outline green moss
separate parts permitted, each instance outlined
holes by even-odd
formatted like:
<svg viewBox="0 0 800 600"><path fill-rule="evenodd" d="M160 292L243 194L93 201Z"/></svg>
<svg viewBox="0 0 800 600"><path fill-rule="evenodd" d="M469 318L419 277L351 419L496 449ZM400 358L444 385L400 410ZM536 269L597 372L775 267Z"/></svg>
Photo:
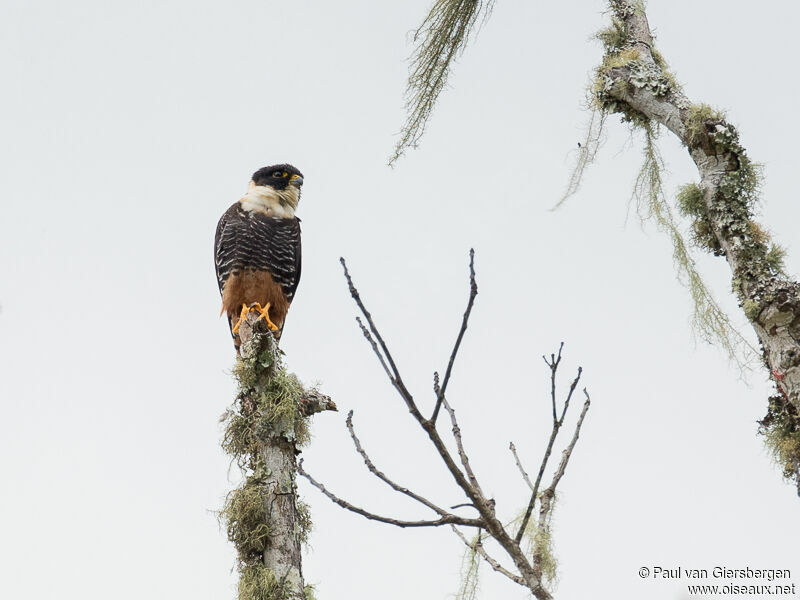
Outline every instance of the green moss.
<svg viewBox="0 0 800 600"><path fill-rule="evenodd" d="M315 586L311 585L305 585L304 590L304 600L316 600Z"/></svg>
<svg viewBox="0 0 800 600"><path fill-rule="evenodd" d="M687 184L680 187L677 193L677 201L679 210L683 216L692 216L696 217L705 215L704 193L701 187L697 184Z"/></svg>
<svg viewBox="0 0 800 600"><path fill-rule="evenodd" d="M236 547L240 563L246 563L255 560L259 560L266 547L269 536L269 527L266 521L265 500L262 494L262 486L253 478L248 478L243 485L229 493L220 515L226 524L228 538Z"/></svg>
<svg viewBox="0 0 800 600"><path fill-rule="evenodd" d="M537 528L534 538L534 553L537 555L544 580L551 585L557 581L557 569L558 563L553 550L553 541L550 526L541 528Z"/></svg>
<svg viewBox="0 0 800 600"><path fill-rule="evenodd" d="M607 52L611 53L618 52L627 46L629 42L624 24L620 19L613 17L611 25L595 34L595 38L599 40L603 45Z"/></svg>
<svg viewBox="0 0 800 600"><path fill-rule="evenodd" d="M481 542L481 535L479 532L472 540L462 559L461 570L461 580L459 589L455 596L457 600L474 600L478 597L480 569L481 560L477 550L478 547Z"/></svg>
<svg viewBox="0 0 800 600"><path fill-rule="evenodd" d="M308 506L297 498L293 474L287 474L286 481L279 481L277 490L267 483L268 474L263 457L265 445L277 437L282 437L296 447L308 442L309 432L306 418L302 415L300 401L303 394L303 387L295 375L287 372L280 362L280 353L271 336L256 335L242 353L248 358L238 358L233 371L239 385L237 400L222 418L225 428L222 444L223 448L246 473L244 483L229 493L219 516L225 525L229 540L236 546L240 576L239 600L283 600L287 595L287 585L276 580L275 575L263 565L263 555L269 541L270 531L266 508L276 492L294 494L297 508L296 535L301 543L306 543L311 529L311 520ZM310 587L306 593L314 597Z"/></svg>
<svg viewBox="0 0 800 600"><path fill-rule="evenodd" d="M786 254L786 249L779 245L773 243L766 256L766 261L771 270L775 273L784 273L785 266L784 262Z"/></svg>
<svg viewBox="0 0 800 600"><path fill-rule="evenodd" d="M694 147L700 144L705 137L709 135L709 128L716 124L724 121L726 116L724 112L717 110L706 104L694 104L689 107L689 112L687 120L687 137L689 146Z"/></svg>
<svg viewBox="0 0 800 600"><path fill-rule="evenodd" d="M800 463L800 421L796 410L792 403L782 394L770 397L768 411L765 417L759 422L760 432L765 437L765 443L777 464L782 468L784 477L798 482Z"/></svg>
<svg viewBox="0 0 800 600"><path fill-rule="evenodd" d="M578 149L577 159L571 173L566 190L557 203L553 206L551 210L555 210L565 203L568 199L578 191L585 171L589 165L593 162L600 147L606 115L605 111L596 108L592 108L590 120L586 128L586 134L583 142Z"/></svg>
<svg viewBox="0 0 800 600"><path fill-rule="evenodd" d="M311 532L313 527L309 505L298 498L296 502L297 519L298 535L299 539L302 544L307 544Z"/></svg>
<svg viewBox="0 0 800 600"><path fill-rule="evenodd" d="M238 600L284 600L287 596L287 591L286 586L281 584L277 579L272 571L267 568L261 563L255 562L255 563L247 565L241 569L240 578L238 588Z"/></svg>
<svg viewBox="0 0 800 600"><path fill-rule="evenodd" d="M226 427L222 445L224 449L241 463L241 458L251 455L257 450L258 440L271 433L277 432L300 446L308 442L310 437L307 420L301 413L300 402L303 392L303 387L296 375L287 372L282 366L272 369L259 366L254 367L254 361L238 359L234 374L239 378L240 388L239 398L236 410L228 410L223 417Z"/></svg>
<svg viewBox="0 0 800 600"><path fill-rule="evenodd" d="M629 66L632 62L640 60L640 54L638 50L634 48L625 48L618 51L608 53L604 56L601 69L605 71L615 68Z"/></svg>
<svg viewBox="0 0 800 600"><path fill-rule="evenodd" d="M663 163L655 142L657 132L651 124L645 128L645 140L644 161L634 185L634 196L641 219L650 219L671 238L673 249L673 256L678 272L679 280L688 287L694 304L693 324L695 331L708 341L718 343L742 369L747 364L750 352L755 352L743 336L732 324L729 318L716 301L701 276L665 197L662 180ZM695 230L695 240L704 244L717 244L707 221L698 218L697 223L706 227Z"/></svg>
<svg viewBox="0 0 800 600"><path fill-rule="evenodd" d="M756 321L761 311L761 307L759 303L753 300L749 299L745 299L742 304L743 309L746 315L750 321Z"/></svg>

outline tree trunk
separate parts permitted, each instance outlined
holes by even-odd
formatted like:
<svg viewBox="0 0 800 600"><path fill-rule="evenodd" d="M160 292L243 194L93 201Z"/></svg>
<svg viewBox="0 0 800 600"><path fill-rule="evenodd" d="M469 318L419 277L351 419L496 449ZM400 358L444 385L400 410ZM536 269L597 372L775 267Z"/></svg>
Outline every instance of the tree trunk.
<svg viewBox="0 0 800 600"><path fill-rule="evenodd" d="M241 346L234 373L239 385L238 399L224 416L226 430L222 445L242 469L245 476L244 483L229 494L220 516L227 525L228 536L237 549L240 576L238 600L304 600L311 594L303 582L301 548L310 526L307 510L297 496L296 479L297 469L296 456L308 437L306 417L324 410L336 410L335 403L316 390L305 390L297 378L282 367L278 348L273 336L255 313L250 313L239 329Z"/></svg>

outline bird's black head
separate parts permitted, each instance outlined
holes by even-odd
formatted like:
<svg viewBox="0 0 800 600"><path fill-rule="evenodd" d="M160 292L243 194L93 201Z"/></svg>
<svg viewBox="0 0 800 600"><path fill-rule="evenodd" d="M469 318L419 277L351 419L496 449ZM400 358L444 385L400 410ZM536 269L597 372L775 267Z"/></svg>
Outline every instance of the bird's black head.
<svg viewBox="0 0 800 600"><path fill-rule="evenodd" d="M257 171L253 174L252 179L256 186L268 186L278 190L286 189L290 184L299 188L303 183L303 177L301 172L295 167L289 164L279 164L262 168Z"/></svg>

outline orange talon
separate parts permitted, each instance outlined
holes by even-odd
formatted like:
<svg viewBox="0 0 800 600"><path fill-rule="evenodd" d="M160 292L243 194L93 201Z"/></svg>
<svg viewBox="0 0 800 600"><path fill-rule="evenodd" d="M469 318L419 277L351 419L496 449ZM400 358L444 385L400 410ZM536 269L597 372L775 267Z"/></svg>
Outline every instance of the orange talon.
<svg viewBox="0 0 800 600"><path fill-rule="evenodd" d="M257 302L255 305L256 309L259 311L260 315L257 320L265 319L266 323L268 327L271 331L277 331L278 327L270 320L269 315L269 308L271 307L271 303L268 302L263 308Z"/></svg>
<svg viewBox="0 0 800 600"><path fill-rule="evenodd" d="M246 319L248 312L249 314L249 309L246 304L243 304L241 313L239 318L235 324L232 329L232 334L236 335L241 325Z"/></svg>

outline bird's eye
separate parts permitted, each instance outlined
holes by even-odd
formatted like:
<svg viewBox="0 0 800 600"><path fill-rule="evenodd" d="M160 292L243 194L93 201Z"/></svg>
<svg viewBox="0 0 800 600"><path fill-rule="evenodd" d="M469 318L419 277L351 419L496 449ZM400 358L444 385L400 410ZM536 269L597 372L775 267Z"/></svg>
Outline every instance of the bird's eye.
<svg viewBox="0 0 800 600"><path fill-rule="evenodd" d="M276 178L280 178L284 176L283 172L281 171L276 171L271 175Z"/></svg>

